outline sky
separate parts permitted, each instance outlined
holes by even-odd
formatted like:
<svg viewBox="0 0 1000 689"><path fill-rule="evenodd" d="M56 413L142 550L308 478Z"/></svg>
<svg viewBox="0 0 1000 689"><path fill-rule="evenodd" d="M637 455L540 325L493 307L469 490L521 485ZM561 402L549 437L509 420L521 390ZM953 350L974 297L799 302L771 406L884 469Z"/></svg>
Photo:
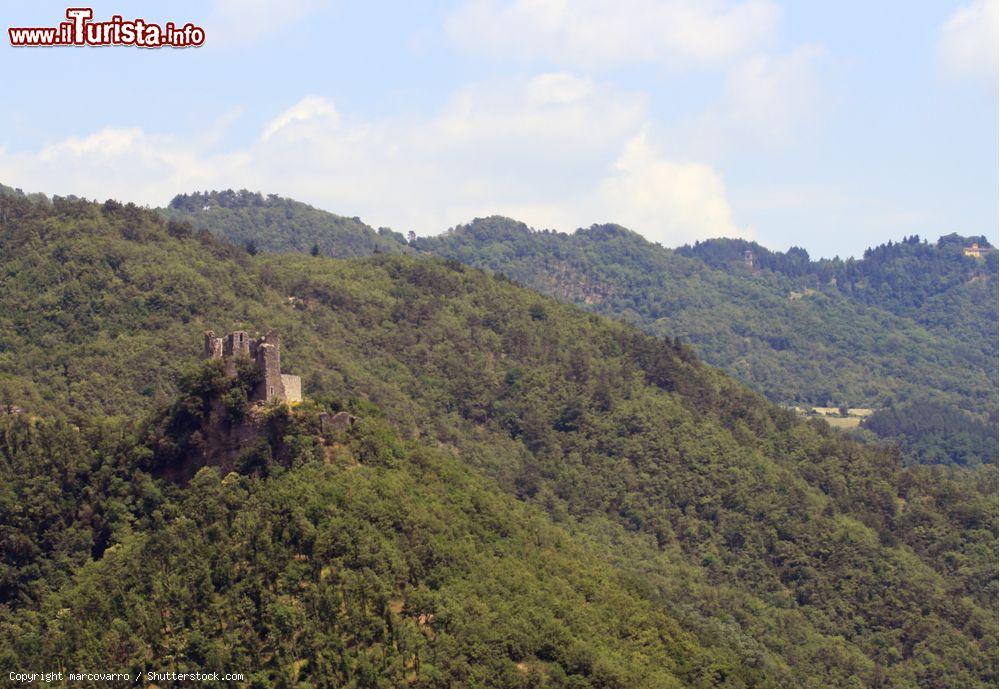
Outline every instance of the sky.
<svg viewBox="0 0 1000 689"><path fill-rule="evenodd" d="M53 26L64 20L67 4L32 0L3 3L0 59L0 183L30 191L164 206L177 193L234 187L279 194L378 226L428 235L488 214L508 215L535 227L567 231L603 222L616 222L668 247L719 236L744 237L778 250L801 245L815 257L860 255L866 247L915 234L931 239L952 232L998 238L998 0L945 1L613 0L418 0L394 3L329 0L224 0L162 3L117 1L93 5L95 20L121 16L205 27L206 43L200 48L68 47L12 48L6 38L10 26Z"/></svg>

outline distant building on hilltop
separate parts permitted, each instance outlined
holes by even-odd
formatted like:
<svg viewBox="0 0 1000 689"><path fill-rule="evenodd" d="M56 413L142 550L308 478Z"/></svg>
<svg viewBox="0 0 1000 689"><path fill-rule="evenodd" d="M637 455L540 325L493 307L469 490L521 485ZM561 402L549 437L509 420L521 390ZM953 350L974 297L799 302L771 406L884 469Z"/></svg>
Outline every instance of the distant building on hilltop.
<svg viewBox="0 0 1000 689"><path fill-rule="evenodd" d="M217 337L213 331L206 331L204 335L204 358L223 360L227 376L233 377L237 375L237 359L241 357L255 361L261 372L262 379L253 392L251 398L251 402L265 402L277 399L292 403L301 402L302 398L301 377L281 373L280 358L280 336L273 331L252 340L246 331L235 331L223 337Z"/></svg>
<svg viewBox="0 0 1000 689"><path fill-rule="evenodd" d="M981 247L976 241L969 246L963 248L963 255L977 258L981 258L993 250L989 247Z"/></svg>
<svg viewBox="0 0 1000 689"><path fill-rule="evenodd" d="M755 265L755 258L753 252L750 250L743 250L743 261L745 265L749 268L753 269Z"/></svg>

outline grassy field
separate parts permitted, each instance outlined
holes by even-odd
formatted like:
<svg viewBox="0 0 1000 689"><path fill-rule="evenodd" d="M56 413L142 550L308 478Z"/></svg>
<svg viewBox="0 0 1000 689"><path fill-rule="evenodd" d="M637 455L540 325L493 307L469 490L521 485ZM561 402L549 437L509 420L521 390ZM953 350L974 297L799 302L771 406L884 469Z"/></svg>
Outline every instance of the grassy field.
<svg viewBox="0 0 1000 689"><path fill-rule="evenodd" d="M857 417L822 416L831 426L836 428L847 429L857 428L862 420L862 418Z"/></svg>
<svg viewBox="0 0 1000 689"><path fill-rule="evenodd" d="M809 408L791 407L798 415L806 417L820 417L824 419L833 427L843 429L853 429L858 427L863 420L875 411L870 408L848 408L846 416L841 415L839 407L815 407Z"/></svg>

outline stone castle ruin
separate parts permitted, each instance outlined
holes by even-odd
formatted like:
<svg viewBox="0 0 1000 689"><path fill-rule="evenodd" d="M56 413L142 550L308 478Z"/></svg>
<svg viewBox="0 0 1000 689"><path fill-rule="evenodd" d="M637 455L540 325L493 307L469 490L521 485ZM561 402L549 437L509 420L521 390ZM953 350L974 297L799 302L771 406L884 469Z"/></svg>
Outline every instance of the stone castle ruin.
<svg viewBox="0 0 1000 689"><path fill-rule="evenodd" d="M259 370L259 380L249 394L250 406L234 414L219 389L202 402L207 403L206 413L185 420L189 438L182 443L167 443L169 460L162 463L155 469L157 475L181 484L187 483L202 467L219 467L224 474L234 471L253 471L260 461L287 463L291 456L289 447L284 443L283 434L295 420L303 423L298 428L317 435L328 449L337 443L337 436L352 428L358 419L346 411L331 412L318 410L316 405L297 406L302 400L301 377L281 373L281 346L279 333L270 330L266 335L252 337L245 331L236 331L220 337L210 330L203 334L203 359L221 361L226 377L235 378L243 367L239 362L253 363ZM293 408L281 410L280 403L271 408L265 402L287 403ZM269 455L269 461L260 458Z"/></svg>
<svg viewBox="0 0 1000 689"><path fill-rule="evenodd" d="M213 331L206 331L204 335L204 358L223 360L227 376L233 377L237 376L237 359L244 358L254 361L262 373L262 379L252 393L250 402L268 402L272 400L280 400L290 403L297 403L302 401L301 377L281 373L280 356L280 336L274 331L252 339L246 331L235 331L222 337L217 337Z"/></svg>

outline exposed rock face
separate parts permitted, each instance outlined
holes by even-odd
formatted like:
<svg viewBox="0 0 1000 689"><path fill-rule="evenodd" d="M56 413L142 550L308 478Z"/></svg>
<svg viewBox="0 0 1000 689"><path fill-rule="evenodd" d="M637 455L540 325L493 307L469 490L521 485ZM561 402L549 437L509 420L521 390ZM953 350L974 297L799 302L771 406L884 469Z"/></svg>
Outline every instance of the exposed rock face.
<svg viewBox="0 0 1000 689"><path fill-rule="evenodd" d="M322 433L346 430L357 421L357 417L351 415L344 411L335 414L331 414L324 412L319 415Z"/></svg>
<svg viewBox="0 0 1000 689"><path fill-rule="evenodd" d="M223 475L238 470L238 461L241 455L265 437L265 426L259 414L260 408L252 408L250 413L243 419L235 422L229 418L225 407L218 398L211 402L211 410L197 432L198 442L190 447L185 457L181 460L162 467L157 473L168 480L183 484L188 482L202 467L211 466L218 467Z"/></svg>

